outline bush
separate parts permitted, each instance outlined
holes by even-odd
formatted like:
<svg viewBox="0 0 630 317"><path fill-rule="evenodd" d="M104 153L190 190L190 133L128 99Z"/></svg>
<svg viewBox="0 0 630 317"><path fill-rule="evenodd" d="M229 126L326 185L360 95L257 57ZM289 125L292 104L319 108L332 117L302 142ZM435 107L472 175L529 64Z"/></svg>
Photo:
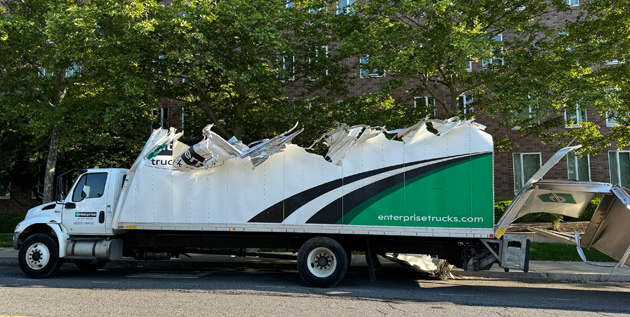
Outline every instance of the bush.
<svg viewBox="0 0 630 317"><path fill-rule="evenodd" d="M590 221L597 207L600 202L602 197L601 196L597 196L593 198L593 199L587 207L586 209L579 219L581 221Z"/></svg>
<svg viewBox="0 0 630 317"><path fill-rule="evenodd" d="M25 214L19 213L0 213L0 233L12 233L17 225L17 224L23 220L24 220Z"/></svg>

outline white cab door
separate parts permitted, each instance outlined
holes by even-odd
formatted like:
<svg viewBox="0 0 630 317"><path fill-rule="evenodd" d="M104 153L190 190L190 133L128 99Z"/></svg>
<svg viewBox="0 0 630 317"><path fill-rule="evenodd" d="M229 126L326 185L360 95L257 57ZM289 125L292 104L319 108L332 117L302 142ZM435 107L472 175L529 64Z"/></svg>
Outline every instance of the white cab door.
<svg viewBox="0 0 630 317"><path fill-rule="evenodd" d="M106 229L105 218L105 213L108 202L108 173L101 172L83 174L75 184L73 189L66 199L63 207L62 220L64 227L68 230L70 234L95 234L104 233Z"/></svg>

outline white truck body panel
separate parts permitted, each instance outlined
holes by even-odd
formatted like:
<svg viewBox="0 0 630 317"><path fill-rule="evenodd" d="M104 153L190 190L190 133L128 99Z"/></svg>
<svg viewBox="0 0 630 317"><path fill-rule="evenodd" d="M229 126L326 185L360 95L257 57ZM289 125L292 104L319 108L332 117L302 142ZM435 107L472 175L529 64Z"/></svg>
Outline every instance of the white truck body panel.
<svg viewBox="0 0 630 317"><path fill-rule="evenodd" d="M249 156L227 159L207 169L179 170L173 168L172 161L188 147L183 146L174 132L156 131L129 173L112 225L119 230L147 229L158 230L244 231L335 233L423 236L464 237L490 237L494 234L493 219L488 219L483 228L442 225L406 225L401 221L406 217L419 217L421 210L400 212L401 226L381 225L376 221L368 225L347 223L343 218L351 208L341 202L352 193L378 194L383 188L376 190L369 188L375 184L422 169L433 169L458 160L465 163L478 155L484 155L491 166L493 149L492 138L473 122L456 120L446 121L432 120L433 126L442 133L437 135L427 131L424 120L417 125L399 133L404 141L389 140L382 131L369 130L370 136L349 140L355 142L328 156L339 159L339 166L328 161L323 156L307 152L304 148L290 144L254 168ZM336 205L340 214L330 221L313 221L328 207ZM488 218L492 218L492 176L488 175L485 186L486 192ZM165 141L173 141L172 150L164 150L157 157L149 159L145 156ZM475 216L474 211L464 210L459 217ZM442 215L453 203L444 200ZM475 179L465 179L468 185L475 186ZM437 188L440 193L449 188ZM411 203L399 205L404 208Z"/></svg>

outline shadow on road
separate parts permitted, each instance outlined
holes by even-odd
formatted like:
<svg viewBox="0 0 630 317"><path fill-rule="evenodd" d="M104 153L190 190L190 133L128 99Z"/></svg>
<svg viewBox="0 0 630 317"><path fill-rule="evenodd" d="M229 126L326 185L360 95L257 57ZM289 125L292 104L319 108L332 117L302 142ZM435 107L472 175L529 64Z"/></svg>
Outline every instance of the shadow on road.
<svg viewBox="0 0 630 317"><path fill-rule="evenodd" d="M563 285L580 285L577 289L548 283L532 282L511 282L479 279L441 280L432 278L407 268L386 267L377 272L377 280L370 283L366 267L352 266L343 282L336 287L327 289L309 287L304 284L295 269L262 267L221 267L214 265L205 269L199 266L164 267L159 269L142 267L109 267L93 272L82 271L69 264L65 264L57 275L52 278L41 280L26 278L17 267L6 267L0 271L0 287L31 287L88 289L149 290L172 290L194 292L226 292L238 294L255 294L267 296L319 296L346 297L372 301L397 302L450 303L469 306L491 306L515 308L549 309L571 311L626 313L630 311L626 304L630 294L619 290L619 284L610 283L568 284Z"/></svg>

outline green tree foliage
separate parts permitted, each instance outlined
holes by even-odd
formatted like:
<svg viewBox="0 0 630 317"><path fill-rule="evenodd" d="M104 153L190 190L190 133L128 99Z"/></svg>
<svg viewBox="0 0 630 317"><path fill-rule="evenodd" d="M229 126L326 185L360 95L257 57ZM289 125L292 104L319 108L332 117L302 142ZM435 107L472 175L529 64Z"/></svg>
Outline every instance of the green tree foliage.
<svg viewBox="0 0 630 317"><path fill-rule="evenodd" d="M604 147L616 142L619 147L628 145L628 64L624 62L628 56L628 3L603 0L584 3L580 6L582 13L575 19L567 19L564 25L558 26L550 20L555 16L571 9L564 1L447 1L372 0L353 4L352 21L355 29L344 37L340 45L342 51L349 55L370 57L364 68L386 70L388 79L381 87L383 93L404 94L409 100L414 96L429 96L435 100L439 115L443 117L457 116L470 117L470 106L474 107L474 115L482 111L502 126L513 127L518 126L522 136L541 136L545 141L565 145L575 137L584 146L584 152L597 153ZM606 126L605 122L587 122L574 129L564 129L566 122L571 120L571 114L587 107L593 112L614 117L617 127L605 132L598 127ZM458 97L469 94L474 96L473 105L463 107ZM501 149L508 150L513 141L501 138ZM565 111L570 114L565 122Z"/></svg>
<svg viewBox="0 0 630 317"><path fill-rule="evenodd" d="M340 124L366 123L364 119L372 118L371 122L381 125L410 121L409 113L414 111L393 103L388 95L368 94L363 97L349 95L348 88L355 83L355 65L346 61L354 56L338 48L342 38L354 30L352 15L336 14L337 6L335 1L263 1L233 0L216 2L200 1L175 1L160 12L161 22L154 31L155 45L162 48L155 69L166 98L180 101L187 112L192 112L196 117L192 120L198 129L208 123L214 124L217 132L227 138L233 136L248 142L272 136L289 128L298 120L307 131L296 140L304 145Z"/></svg>
<svg viewBox="0 0 630 317"><path fill-rule="evenodd" d="M306 131L295 140L304 146L337 125L366 123L394 129L408 125L434 113L432 107L407 107L413 96L432 96L442 117L464 116L458 97L474 94L473 114L466 110L466 118L483 111L506 126L520 126L522 135L536 135L562 144L577 136L590 153L616 141L619 147L628 145L628 54L630 46L628 3L624 1L598 0L581 5L585 13L562 28L551 27L548 18L569 8L563 0L473 1L376 0L358 1L340 11L336 0L301 0L293 2L270 0L173 1L166 6L151 0L23 1L0 0L0 137L1 181L21 179L33 185L32 175L46 170L44 201L51 199L54 168L114 166L127 166L143 144L159 99L179 101L187 113L186 134L212 122L218 133L227 138L234 136L248 143L284 131L299 120ZM590 106L616 119L617 126L605 132L592 122L568 131L556 129L565 125L564 112L577 104ZM351 87L371 80L361 78L384 74L379 89L360 95L350 94ZM514 141L501 138L500 148L507 150Z"/></svg>
<svg viewBox="0 0 630 317"><path fill-rule="evenodd" d="M342 41L341 48L359 56L370 56L365 69L386 69L390 79L384 87L391 91L402 88L412 96L430 96L436 100L436 105L446 117L456 116L462 112L457 99L464 94L474 94L478 110L488 89L488 83L513 71L524 63L514 64L510 59L514 54L530 54L535 43L542 40L547 29L540 18L559 2L537 1L444 1L375 0L353 5L359 28Z"/></svg>
<svg viewBox="0 0 630 317"><path fill-rule="evenodd" d="M492 114L502 114L503 124L507 126L520 126L522 136L541 136L547 143L565 145L575 138L574 144L582 144L584 153L597 154L604 148L611 145L621 148L630 144L628 118L630 111L628 78L629 66L626 62L630 53L627 1L616 2L606 1L593 1L580 3L580 12L574 20L567 20L563 28L553 28L546 32L546 40L537 42L537 53L515 54L517 64L525 64L495 81L488 87L492 89L493 101L489 102ZM571 122L579 112L586 110L586 122L576 125ZM564 129L565 125L573 125L573 129ZM602 119L595 119L597 113Z"/></svg>
<svg viewBox="0 0 630 317"><path fill-rule="evenodd" d="M150 89L153 78L142 68L151 57L148 35L151 25L148 16L151 6L160 6L151 2L125 1L55 1L30 0L26 1L2 1L0 16L0 107L3 127L0 136L3 149L3 159L9 162L1 166L3 177L27 181L34 185L34 174L45 170L43 197L44 202L52 200L53 180L58 159L67 168L69 164L79 164L83 167L96 167L104 165L117 165L129 161L142 145L137 138L144 138L149 130L148 111L154 101Z"/></svg>

